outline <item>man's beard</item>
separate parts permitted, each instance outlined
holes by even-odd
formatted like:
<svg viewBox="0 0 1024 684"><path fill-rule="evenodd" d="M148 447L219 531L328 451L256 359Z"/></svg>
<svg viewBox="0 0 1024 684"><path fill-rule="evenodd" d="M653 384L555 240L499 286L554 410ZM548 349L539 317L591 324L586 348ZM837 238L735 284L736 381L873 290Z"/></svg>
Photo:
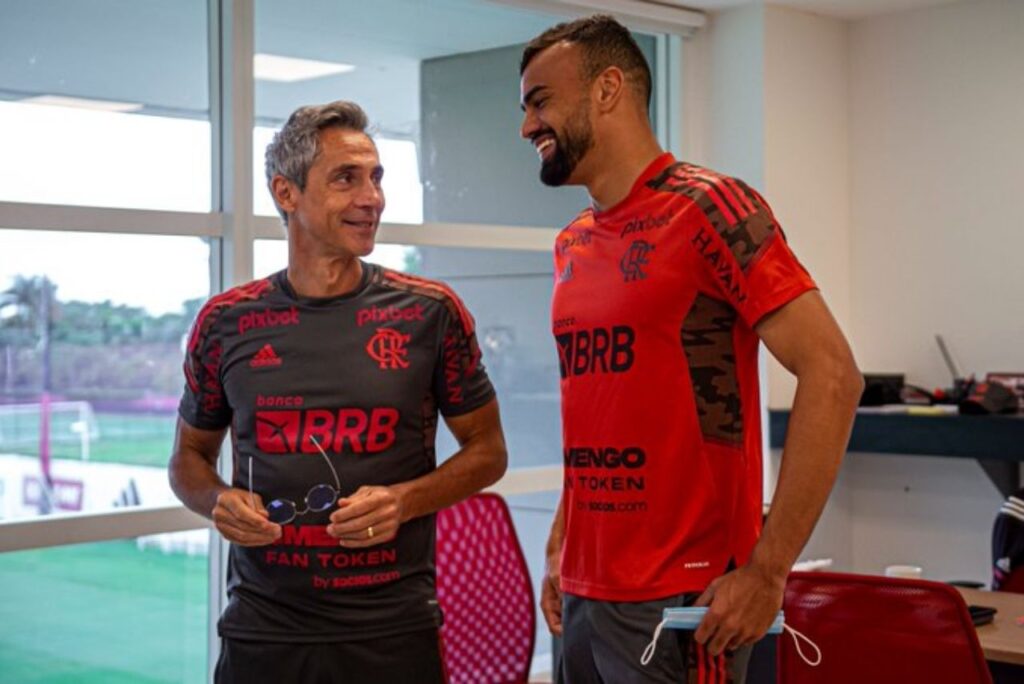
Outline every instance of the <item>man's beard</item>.
<svg viewBox="0 0 1024 684"><path fill-rule="evenodd" d="M582 105L566 124L562 134L550 131L555 138L555 150L549 159L542 161L540 172L540 179L545 185L556 187L566 183L578 164L593 145L593 138L588 111Z"/></svg>

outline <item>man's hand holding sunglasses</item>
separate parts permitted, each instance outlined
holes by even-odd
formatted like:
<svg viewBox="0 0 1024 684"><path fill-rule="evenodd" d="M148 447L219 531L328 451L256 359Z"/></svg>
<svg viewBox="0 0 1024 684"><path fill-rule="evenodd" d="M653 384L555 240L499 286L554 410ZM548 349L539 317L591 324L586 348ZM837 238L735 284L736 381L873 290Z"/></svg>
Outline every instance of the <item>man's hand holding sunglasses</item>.
<svg viewBox="0 0 1024 684"><path fill-rule="evenodd" d="M268 514L259 495L239 488L225 488L217 497L215 506L212 512L212 518L218 531L230 542L244 546L262 546L271 544L282 535L281 526L269 521Z"/></svg>
<svg viewBox="0 0 1024 684"><path fill-rule="evenodd" d="M383 486L361 486L355 493L338 501L338 509L331 514L330 523L327 528L328 534L338 539L341 546L348 548L363 548L387 542L395 538L402 521L403 507L400 495L394 488Z"/></svg>

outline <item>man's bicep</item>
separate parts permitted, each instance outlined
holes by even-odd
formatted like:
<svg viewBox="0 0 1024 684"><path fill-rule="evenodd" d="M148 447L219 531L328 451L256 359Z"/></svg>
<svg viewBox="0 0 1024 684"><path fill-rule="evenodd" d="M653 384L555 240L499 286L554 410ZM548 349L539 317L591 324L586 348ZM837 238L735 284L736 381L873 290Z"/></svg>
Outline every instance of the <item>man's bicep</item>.
<svg viewBox="0 0 1024 684"><path fill-rule="evenodd" d="M461 446L474 439L489 437L501 437L500 416L497 399L492 397L489 401L480 407L463 414L444 417L445 423Z"/></svg>
<svg viewBox="0 0 1024 684"><path fill-rule="evenodd" d="M215 430L207 430L195 427L179 417L177 423L175 441L174 458L183 455L187 452L199 455L206 461L212 465L217 461L221 445L226 433L226 428Z"/></svg>
<svg viewBox="0 0 1024 684"><path fill-rule="evenodd" d="M812 290L804 293L760 319L755 327L755 331L775 358L790 372L798 375L803 364L814 358L828 358L843 362L852 362L852 353L842 332L818 290Z"/></svg>

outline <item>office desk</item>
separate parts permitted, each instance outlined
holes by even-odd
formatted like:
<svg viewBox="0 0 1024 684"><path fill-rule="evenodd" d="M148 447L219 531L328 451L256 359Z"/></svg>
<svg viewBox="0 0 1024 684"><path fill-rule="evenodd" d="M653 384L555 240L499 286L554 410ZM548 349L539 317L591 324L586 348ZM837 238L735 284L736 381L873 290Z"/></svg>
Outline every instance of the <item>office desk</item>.
<svg viewBox="0 0 1024 684"><path fill-rule="evenodd" d="M1004 496L1012 494L1020 487L1019 464L1024 461L1024 415L1002 416L939 415L931 416L858 412L854 423L848 448L850 452L883 453L933 456L975 459ZM791 411L772 409L770 415L770 443L772 448L779 448L783 446Z"/></svg>
<svg viewBox="0 0 1024 684"><path fill-rule="evenodd" d="M1016 624L1017 617L1024 617L1024 594L1004 592L994 592L957 587L968 604L996 607L997 612L992 623L977 628L980 643L987 660L1024 666L1024 627Z"/></svg>

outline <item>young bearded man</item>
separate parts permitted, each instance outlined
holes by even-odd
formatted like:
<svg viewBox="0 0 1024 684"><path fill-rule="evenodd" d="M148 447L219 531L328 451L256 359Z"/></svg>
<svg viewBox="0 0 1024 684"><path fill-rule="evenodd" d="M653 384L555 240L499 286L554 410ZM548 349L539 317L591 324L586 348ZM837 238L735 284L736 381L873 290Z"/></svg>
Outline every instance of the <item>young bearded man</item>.
<svg viewBox="0 0 1024 684"><path fill-rule="evenodd" d="M765 199L741 181L673 158L660 147L649 123L650 70L629 31L608 16L594 16L553 27L527 44L521 63L522 136L536 146L545 185L585 185L593 202L560 233L556 245L552 323L560 358L565 477L562 500L552 526L541 605L551 630L564 638L559 680L569 684L649 682L743 681L750 645L764 634L781 607L786 576L825 505L845 448L863 382L847 343L809 275L793 255ZM772 511L762 532L762 457L757 354L759 341L797 378L798 384ZM653 662L641 666L641 656L666 607L707 606L709 611L695 633L667 630Z"/></svg>

